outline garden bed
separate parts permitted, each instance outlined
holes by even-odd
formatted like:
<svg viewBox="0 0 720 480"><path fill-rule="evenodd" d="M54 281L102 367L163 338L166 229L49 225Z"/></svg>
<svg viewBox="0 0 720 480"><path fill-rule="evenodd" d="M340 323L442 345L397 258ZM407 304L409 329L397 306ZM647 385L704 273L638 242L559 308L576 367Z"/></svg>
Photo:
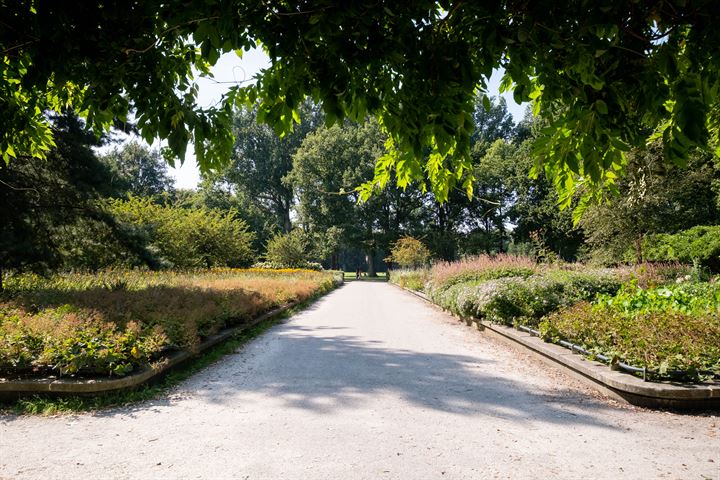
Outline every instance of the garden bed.
<svg viewBox="0 0 720 480"><path fill-rule="evenodd" d="M485 322L530 329L537 332L544 340L567 345L591 359L604 361L615 369L619 368L647 380L699 383L707 381L717 382L720 372L720 283L695 281L676 265L664 268L638 269L634 271L627 270L591 269L576 265L539 266L521 257L499 256L494 258L480 257L459 262L439 264L429 270L397 272L391 276L391 281L405 288L422 292L432 302L463 319L478 319Z"/></svg>
<svg viewBox="0 0 720 480"><path fill-rule="evenodd" d="M169 358L193 355L223 330L247 326L260 316L277 308L305 300L330 290L342 280L336 273L299 270L244 270L225 269L188 273L111 271L98 274L63 275L48 279L32 276L10 278L0 304L0 370L5 380L33 377L88 379L122 377L154 367Z"/></svg>

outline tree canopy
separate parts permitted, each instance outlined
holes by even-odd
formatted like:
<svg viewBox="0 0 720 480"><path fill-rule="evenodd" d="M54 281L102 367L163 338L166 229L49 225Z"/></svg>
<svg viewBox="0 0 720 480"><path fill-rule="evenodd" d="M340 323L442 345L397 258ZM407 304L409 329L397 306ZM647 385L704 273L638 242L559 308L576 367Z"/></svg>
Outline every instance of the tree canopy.
<svg viewBox="0 0 720 480"><path fill-rule="evenodd" d="M120 148L116 147L101 158L113 170L113 180L118 183L120 188L134 195L145 196L159 195L173 190L174 181L168 172L167 166L162 160L159 153L146 147L135 141L130 141Z"/></svg>
<svg viewBox="0 0 720 480"><path fill-rule="evenodd" d="M46 112L71 106L97 128L125 124L133 111L138 130L144 139L166 138L171 158L183 158L189 142L193 142L200 166L208 171L228 160L232 147L232 108L238 104L259 105L257 117L282 133L290 132L307 95L322 104L328 124L347 118L359 121L369 113L377 116L390 139L389 151L378 163L374 182L366 186L365 195L395 174L400 187L412 182L426 183L441 201L455 184L472 187L470 150L476 92L485 92L491 72L502 67L505 72L501 87L521 102L533 102L535 112L546 119L547 125L534 145L540 164L566 193L578 185L613 187L631 147L644 145L650 137L662 140L665 160L681 164L694 147L716 148L720 126L720 32L716 2L709 0L646 0L599 3L588 0L468 2L461 0L420 0L411 2L363 1L341 4L329 0L208 2L197 0L97 2L79 7L68 1L40 2L0 2L0 51L0 153L6 162L19 155L42 156L52 145L52 130ZM217 106L198 108L196 75L207 75L222 53L248 50L260 43L272 61L253 84L234 86Z"/></svg>

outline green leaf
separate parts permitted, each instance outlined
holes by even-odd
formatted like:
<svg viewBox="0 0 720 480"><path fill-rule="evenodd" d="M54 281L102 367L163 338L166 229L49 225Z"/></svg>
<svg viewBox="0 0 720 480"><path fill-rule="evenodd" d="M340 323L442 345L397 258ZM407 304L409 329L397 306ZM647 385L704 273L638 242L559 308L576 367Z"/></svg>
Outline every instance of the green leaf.
<svg viewBox="0 0 720 480"><path fill-rule="evenodd" d="M604 101L599 99L595 103L595 109L602 115L607 115L608 113L608 109L607 105Z"/></svg>
<svg viewBox="0 0 720 480"><path fill-rule="evenodd" d="M492 108L492 104L491 104L490 100L487 95L483 95L482 102L486 112L491 112Z"/></svg>

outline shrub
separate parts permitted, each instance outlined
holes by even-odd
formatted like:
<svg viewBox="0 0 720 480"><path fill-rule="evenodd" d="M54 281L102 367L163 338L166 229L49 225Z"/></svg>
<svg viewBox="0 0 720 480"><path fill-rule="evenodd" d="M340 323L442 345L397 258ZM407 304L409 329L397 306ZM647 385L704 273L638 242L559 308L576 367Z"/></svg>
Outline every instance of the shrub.
<svg viewBox="0 0 720 480"><path fill-rule="evenodd" d="M187 268L228 266L233 267L247 266L252 262L254 255L251 245L254 237L243 220L237 219L234 211L225 212L220 210L205 208L184 208L168 205L158 205L149 198L130 197L127 201L115 200L110 202L109 209L120 221L144 230L148 239L149 250L154 252L160 265L172 268Z"/></svg>
<svg viewBox="0 0 720 480"><path fill-rule="evenodd" d="M431 257L431 253L427 247L419 240L412 237L407 236L401 238L394 243L391 249L391 254L384 261L389 262L396 263L403 268L418 268L427 265Z"/></svg>
<svg viewBox="0 0 720 480"><path fill-rule="evenodd" d="M686 370L688 379L695 380L702 377L699 372L712 371L720 375L720 313L716 311L688 314L673 310L645 310L641 313L629 315L617 310L614 305L603 303L593 305L583 302L562 311L551 314L540 323L539 329L546 340L564 339L580 345L593 353L606 355L636 366L649 368L663 374L673 370Z"/></svg>
<svg viewBox="0 0 720 480"><path fill-rule="evenodd" d="M294 230L288 233L276 235L268 241L265 257L268 264L277 266L280 268L302 268L309 263L308 244L305 233L300 230Z"/></svg>
<svg viewBox="0 0 720 480"><path fill-rule="evenodd" d="M462 317L474 317L510 325L517 322L534 326L543 316L580 301L593 299L596 295L613 293L619 289L620 283L618 279L604 272L593 272L549 271L527 277L509 277L486 280L456 283L447 288L434 290L432 298L437 304Z"/></svg>
<svg viewBox="0 0 720 480"><path fill-rule="evenodd" d="M720 272L720 226L698 226L673 234L659 234L647 236L643 243L644 255L647 260L657 262L673 262L692 263L696 261L715 272Z"/></svg>
<svg viewBox="0 0 720 480"><path fill-rule="evenodd" d="M278 270L297 269L301 269L319 271L323 270L323 266L319 263L315 262L307 262L297 265L293 267L287 267L283 264L269 261L259 262L252 265L252 268L258 269L269 270Z"/></svg>
<svg viewBox="0 0 720 480"><path fill-rule="evenodd" d="M389 278L390 282L398 285L401 287L410 289L416 291L425 291L425 285L429 278L429 269L403 269L401 270L394 270Z"/></svg>

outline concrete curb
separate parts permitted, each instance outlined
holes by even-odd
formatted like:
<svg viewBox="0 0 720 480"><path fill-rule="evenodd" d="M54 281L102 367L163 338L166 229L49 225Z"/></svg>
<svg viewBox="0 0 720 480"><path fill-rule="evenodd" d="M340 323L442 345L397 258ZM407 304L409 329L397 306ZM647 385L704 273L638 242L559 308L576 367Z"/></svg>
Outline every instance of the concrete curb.
<svg viewBox="0 0 720 480"><path fill-rule="evenodd" d="M274 309L259 316L242 325L226 329L204 340L194 352L184 351L176 352L137 372L124 377L107 379L34 378L21 380L10 380L0 377L0 398L17 397L30 394L68 394L87 395L105 393L134 388L158 378L178 366L210 348L223 342L235 335L264 321L279 315L302 303L295 301ZM319 295L317 299L344 284L340 281L335 283L333 288Z"/></svg>
<svg viewBox="0 0 720 480"><path fill-rule="evenodd" d="M494 324L476 319L466 319L465 323L476 328L484 333L513 346L522 346L536 357L548 364L564 367L572 376L581 380L589 386L613 398L635 405L652 408L695 409L720 409L720 384L688 384L669 382L647 382L630 374L612 370L608 365L588 359L562 346L547 342L528 333L522 332L506 326ZM398 287L440 308L422 293L403 288L393 284Z"/></svg>

